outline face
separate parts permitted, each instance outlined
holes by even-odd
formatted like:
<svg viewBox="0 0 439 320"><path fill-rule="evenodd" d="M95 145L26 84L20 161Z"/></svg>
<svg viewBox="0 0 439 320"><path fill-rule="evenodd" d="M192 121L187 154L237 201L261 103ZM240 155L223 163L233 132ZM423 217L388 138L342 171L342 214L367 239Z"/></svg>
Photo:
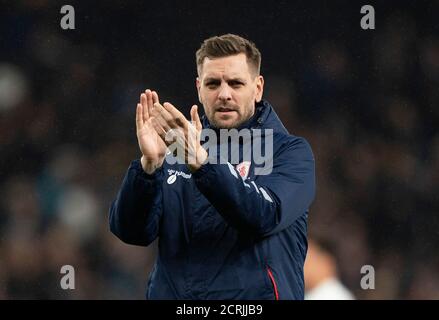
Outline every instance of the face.
<svg viewBox="0 0 439 320"><path fill-rule="evenodd" d="M198 78L196 82L200 102L203 104L205 113L210 123L217 128L235 128L245 122L254 114L255 102L259 102L262 98L263 88L263 77L250 70L245 53L241 53L236 55L212 59L205 58Z"/></svg>

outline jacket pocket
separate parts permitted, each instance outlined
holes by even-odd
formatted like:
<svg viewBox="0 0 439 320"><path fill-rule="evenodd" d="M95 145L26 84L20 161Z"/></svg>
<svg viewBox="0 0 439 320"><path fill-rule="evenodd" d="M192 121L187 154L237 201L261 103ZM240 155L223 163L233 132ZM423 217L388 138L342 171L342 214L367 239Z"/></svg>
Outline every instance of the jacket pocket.
<svg viewBox="0 0 439 320"><path fill-rule="evenodd" d="M272 271L270 267L267 264L266 269L266 271L273 287L273 291L275 299L275 300L279 300L278 287Z"/></svg>

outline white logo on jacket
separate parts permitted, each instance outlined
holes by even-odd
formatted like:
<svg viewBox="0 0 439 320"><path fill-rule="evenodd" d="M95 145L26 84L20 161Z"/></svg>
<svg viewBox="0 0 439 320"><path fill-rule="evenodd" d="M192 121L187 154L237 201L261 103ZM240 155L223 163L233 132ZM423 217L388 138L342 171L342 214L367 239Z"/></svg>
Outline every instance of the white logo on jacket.
<svg viewBox="0 0 439 320"><path fill-rule="evenodd" d="M192 174L189 173L189 174L182 171L178 171L173 169L167 169L169 176L167 180L168 185L169 184L173 184L176 180L179 175L185 179L190 179L192 175Z"/></svg>

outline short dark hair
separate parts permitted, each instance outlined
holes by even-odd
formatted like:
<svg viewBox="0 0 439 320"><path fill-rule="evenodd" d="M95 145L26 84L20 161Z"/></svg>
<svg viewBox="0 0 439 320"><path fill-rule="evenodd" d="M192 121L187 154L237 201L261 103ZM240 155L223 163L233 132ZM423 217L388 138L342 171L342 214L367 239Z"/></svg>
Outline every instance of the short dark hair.
<svg viewBox="0 0 439 320"><path fill-rule="evenodd" d="M223 34L225 35L211 37L205 40L197 51L196 56L197 71L199 76L201 73L201 69L205 58L207 57L211 59L216 58L234 55L241 53L245 53L249 67L254 71L256 75L260 75L261 54L254 43L240 36L233 34Z"/></svg>
<svg viewBox="0 0 439 320"><path fill-rule="evenodd" d="M309 241L311 241L322 251L336 258L338 250L337 249L337 245L335 241L327 236L326 236L314 234L309 236Z"/></svg>

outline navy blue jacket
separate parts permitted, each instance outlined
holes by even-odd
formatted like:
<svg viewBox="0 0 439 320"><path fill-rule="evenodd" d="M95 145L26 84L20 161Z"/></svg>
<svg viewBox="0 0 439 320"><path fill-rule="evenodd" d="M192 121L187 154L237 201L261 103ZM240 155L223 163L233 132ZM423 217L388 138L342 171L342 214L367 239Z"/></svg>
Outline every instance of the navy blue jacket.
<svg viewBox="0 0 439 320"><path fill-rule="evenodd" d="M217 164L207 163L192 174L184 164L169 164L166 160L162 167L149 176L143 171L139 160L132 161L117 196L110 209L110 229L115 235L128 244L147 246L158 238L158 257L149 278L146 295L146 299L304 299L303 267L307 249L307 225L308 209L315 196L315 171L314 158L310 147L306 140L289 134L268 102L263 99L256 107L254 116L241 127L251 129L272 129L273 146L272 171L269 175L255 175L255 168L262 165L252 162L246 179L241 177L235 166L229 163ZM208 121L203 117L203 128L209 127Z"/></svg>

